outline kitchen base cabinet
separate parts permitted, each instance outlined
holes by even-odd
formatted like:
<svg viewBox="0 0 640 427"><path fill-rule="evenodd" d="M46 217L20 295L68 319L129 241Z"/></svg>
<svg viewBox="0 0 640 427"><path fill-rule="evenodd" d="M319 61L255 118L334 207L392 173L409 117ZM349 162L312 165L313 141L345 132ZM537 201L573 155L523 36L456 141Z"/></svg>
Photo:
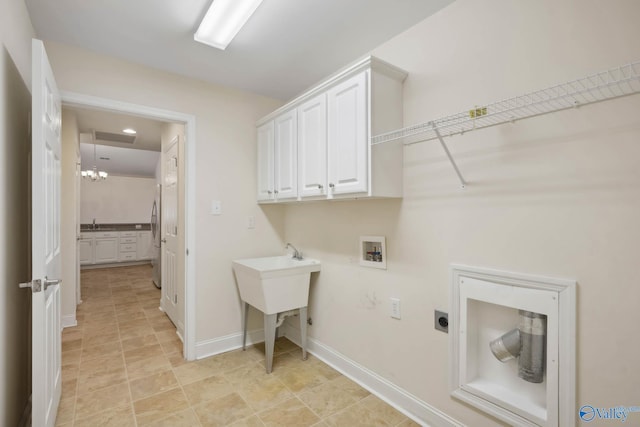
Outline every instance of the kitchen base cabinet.
<svg viewBox="0 0 640 427"><path fill-rule="evenodd" d="M151 256L151 231L145 230L133 230L129 231L122 231L104 232L96 231L82 232L80 236L79 245L79 249L80 265L85 266L94 265L98 266L109 264L127 263L150 260Z"/></svg>
<svg viewBox="0 0 640 427"><path fill-rule="evenodd" d="M94 264L94 257L93 252L94 240L92 236L85 236L89 233L82 233L79 242L79 258L80 265Z"/></svg>
<svg viewBox="0 0 640 427"><path fill-rule="evenodd" d="M114 237L101 237L95 236L95 242L94 261L96 264L103 263L118 262L118 238L117 234Z"/></svg>
<svg viewBox="0 0 640 427"><path fill-rule="evenodd" d="M118 259L120 262L137 261L137 233L134 231L123 231L118 233L119 235L119 252Z"/></svg>
<svg viewBox="0 0 640 427"><path fill-rule="evenodd" d="M138 231L137 234L137 260L147 260L151 259L151 231Z"/></svg>

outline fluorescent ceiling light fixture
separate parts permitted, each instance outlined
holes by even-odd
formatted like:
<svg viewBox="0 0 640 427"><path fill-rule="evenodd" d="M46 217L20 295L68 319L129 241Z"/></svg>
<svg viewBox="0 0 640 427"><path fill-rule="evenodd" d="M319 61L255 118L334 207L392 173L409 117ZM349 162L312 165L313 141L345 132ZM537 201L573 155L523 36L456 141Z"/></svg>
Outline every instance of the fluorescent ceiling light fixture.
<svg viewBox="0 0 640 427"><path fill-rule="evenodd" d="M213 0L198 29L194 35L194 40L211 46L219 49L224 50L231 41L245 24L262 2L262 0Z"/></svg>
<svg viewBox="0 0 640 427"><path fill-rule="evenodd" d="M130 128L127 128L122 130L123 133L133 135L137 133L134 129Z"/></svg>

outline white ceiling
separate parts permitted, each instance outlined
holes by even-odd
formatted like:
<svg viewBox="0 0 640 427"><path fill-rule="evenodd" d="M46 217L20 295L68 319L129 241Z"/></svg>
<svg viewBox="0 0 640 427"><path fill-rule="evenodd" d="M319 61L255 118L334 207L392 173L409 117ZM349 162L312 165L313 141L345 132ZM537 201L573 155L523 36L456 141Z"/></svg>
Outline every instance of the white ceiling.
<svg viewBox="0 0 640 427"><path fill-rule="evenodd" d="M64 109L74 113L76 117L80 133L92 133L95 131L99 131L119 134L123 134L122 130L126 128L131 128L137 131L136 138L133 144L126 143L110 142L98 140L95 143L124 148L130 148L142 150L160 151L161 143L161 134L163 122L155 120L100 110L65 106Z"/></svg>
<svg viewBox="0 0 640 427"><path fill-rule="evenodd" d="M94 145L90 143L80 143L81 165L82 170L87 170L92 169L95 163L99 171L106 171L109 175L113 175L155 178L155 170L160 157L160 152L154 151L130 149L95 144L96 160L94 161Z"/></svg>
<svg viewBox="0 0 640 427"><path fill-rule="evenodd" d="M81 140L80 148L82 170L93 169L94 159L93 141L96 145L96 164L99 170L105 171L112 175L139 177L154 177L157 163L159 159L161 146L161 133L164 122L139 117L99 110L65 106L64 109L75 114L80 134L89 134L88 144L85 136ZM131 128L137 131L136 138L133 144L94 140L93 135L94 131L98 131L121 134L124 128Z"/></svg>
<svg viewBox="0 0 640 427"><path fill-rule="evenodd" d="M73 45L187 76L228 86L243 89L284 100L289 99L328 75L368 53L375 47L419 22L454 0L265 0L253 16L224 52L193 41L193 35L212 0L120 0L98 1L76 0L25 0L38 37Z"/></svg>

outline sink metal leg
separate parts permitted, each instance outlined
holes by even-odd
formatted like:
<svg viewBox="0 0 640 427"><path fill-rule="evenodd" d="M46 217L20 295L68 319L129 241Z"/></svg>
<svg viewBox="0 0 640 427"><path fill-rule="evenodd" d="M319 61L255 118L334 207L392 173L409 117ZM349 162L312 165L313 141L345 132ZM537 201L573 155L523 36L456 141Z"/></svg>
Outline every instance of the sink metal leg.
<svg viewBox="0 0 640 427"><path fill-rule="evenodd" d="M301 344L302 348L303 360L307 360L307 306L299 308L300 327L301 335Z"/></svg>
<svg viewBox="0 0 640 427"><path fill-rule="evenodd" d="M269 374L272 372L273 358L275 340L276 330L277 317L277 313L275 314L269 314L271 315L264 314L264 322L265 344L266 373Z"/></svg>
<svg viewBox="0 0 640 427"><path fill-rule="evenodd" d="M241 311L242 309L242 316L243 338L243 342L242 347L243 351L246 350L247 327L248 320L249 304L243 301L242 304Z"/></svg>

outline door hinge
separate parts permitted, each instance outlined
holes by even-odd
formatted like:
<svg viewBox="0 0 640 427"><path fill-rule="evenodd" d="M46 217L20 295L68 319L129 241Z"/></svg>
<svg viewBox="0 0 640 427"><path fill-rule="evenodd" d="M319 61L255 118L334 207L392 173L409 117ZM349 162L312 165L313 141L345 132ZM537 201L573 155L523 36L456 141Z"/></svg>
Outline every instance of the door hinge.
<svg viewBox="0 0 640 427"><path fill-rule="evenodd" d="M174 297L174 304L177 304L177 293Z"/></svg>
<svg viewBox="0 0 640 427"><path fill-rule="evenodd" d="M187 257L189 255L189 251L187 247L186 252Z"/></svg>

